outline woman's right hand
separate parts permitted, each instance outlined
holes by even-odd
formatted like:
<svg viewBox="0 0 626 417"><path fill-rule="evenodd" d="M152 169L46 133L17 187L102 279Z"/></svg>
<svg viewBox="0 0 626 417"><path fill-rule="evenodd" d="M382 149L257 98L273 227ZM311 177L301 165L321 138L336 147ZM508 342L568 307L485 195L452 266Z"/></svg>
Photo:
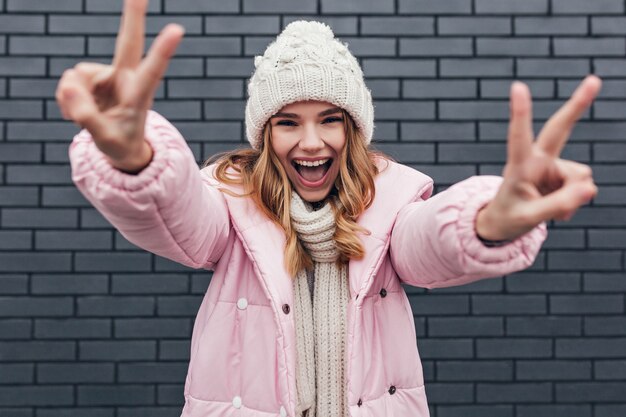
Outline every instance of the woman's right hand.
<svg viewBox="0 0 626 417"><path fill-rule="evenodd" d="M168 24L156 38L146 56L143 60L145 17L148 0L124 0L124 9L117 38L113 63L108 65L98 63L82 62L64 72L57 86L56 99L64 118L73 121L90 132L96 145L108 158L111 165L123 171L136 174L149 164L152 157L152 149L144 137L144 130L147 113L152 106L155 92L184 33L183 27L176 24Z"/></svg>

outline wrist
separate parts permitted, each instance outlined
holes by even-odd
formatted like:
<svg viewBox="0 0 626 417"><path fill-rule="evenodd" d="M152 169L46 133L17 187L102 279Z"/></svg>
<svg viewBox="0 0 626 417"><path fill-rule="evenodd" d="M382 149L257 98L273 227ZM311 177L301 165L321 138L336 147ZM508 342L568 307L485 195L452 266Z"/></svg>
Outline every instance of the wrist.
<svg viewBox="0 0 626 417"><path fill-rule="evenodd" d="M154 152L148 141L144 139L140 148L136 154L129 155L122 159L113 159L107 156L108 161L113 167L130 175L136 175L148 166L152 160L154 155Z"/></svg>
<svg viewBox="0 0 626 417"><path fill-rule="evenodd" d="M511 237L503 231L498 228L498 225L502 223L495 217L492 212L488 210L488 205L480 209L476 217L475 226L475 232L479 240L487 246L498 246L510 241Z"/></svg>

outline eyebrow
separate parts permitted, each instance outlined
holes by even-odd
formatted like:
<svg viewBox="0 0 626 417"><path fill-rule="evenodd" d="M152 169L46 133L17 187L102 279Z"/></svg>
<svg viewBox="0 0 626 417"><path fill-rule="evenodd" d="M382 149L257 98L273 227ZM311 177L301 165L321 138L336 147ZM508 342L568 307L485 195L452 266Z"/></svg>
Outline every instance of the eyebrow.
<svg viewBox="0 0 626 417"><path fill-rule="evenodd" d="M275 114L270 118L275 118L279 117L288 118L298 119L301 117L297 114L293 113L286 113L280 112ZM341 111L341 108L337 107L333 107L335 108L330 108L319 113L317 117L321 117L336 113Z"/></svg>

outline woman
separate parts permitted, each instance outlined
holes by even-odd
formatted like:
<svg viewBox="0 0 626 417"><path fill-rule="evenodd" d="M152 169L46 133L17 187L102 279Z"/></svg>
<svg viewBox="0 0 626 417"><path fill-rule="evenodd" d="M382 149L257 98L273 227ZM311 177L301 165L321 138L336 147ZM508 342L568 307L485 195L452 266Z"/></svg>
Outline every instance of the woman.
<svg viewBox="0 0 626 417"><path fill-rule="evenodd" d="M199 171L184 139L170 123L150 108L155 90L184 32L178 25L167 25L142 61L145 0L127 0L112 66L82 63L64 73L56 94L64 116L84 127L69 147L73 180L88 200L130 241L147 250L194 268L214 269L214 275L198 313L193 332L183 416L428 416L422 369L415 341L413 314L400 282L428 288L458 285L523 269L532 263L546 235L545 220L566 219L597 193L588 166L558 158L573 125L597 94L601 81L590 76L546 125L537 140L533 141L529 91L521 82L512 84L508 160L502 177L478 176L465 180L430 198L434 185L429 177L368 150L373 131L373 105L358 62L327 26L317 22L294 22L288 26L255 62L255 72L249 83L245 125L252 149L231 152Z"/></svg>

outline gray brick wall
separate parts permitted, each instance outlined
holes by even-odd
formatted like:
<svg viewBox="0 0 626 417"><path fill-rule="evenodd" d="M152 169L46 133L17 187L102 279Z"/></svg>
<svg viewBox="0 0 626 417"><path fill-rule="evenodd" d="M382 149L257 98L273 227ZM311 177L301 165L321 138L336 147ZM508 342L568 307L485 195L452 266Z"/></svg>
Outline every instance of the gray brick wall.
<svg viewBox="0 0 626 417"><path fill-rule="evenodd" d="M361 61L376 104L376 147L435 178L440 190L473 174L499 173L505 161L508 89L513 78L528 81L535 100L536 129L567 98L583 75L593 71L606 79L603 93L573 133L564 157L591 164L600 190L596 199L569 222L550 223L550 235L535 264L526 271L465 286L431 291L408 287L433 417L621 417L626 415L626 126L626 3L622 0L317 0L239 0L151 0L147 22L148 46L166 22L181 22L188 32L157 93L154 108L174 122L187 139L198 162L216 152L245 144L242 119L245 102L245 82L252 70L252 61L287 23L302 18L328 22ZM171 417L179 415L193 319L212 274L187 268L145 252L128 242L78 193L71 183L67 147L78 128L62 119L54 101L55 86L63 70L82 60L110 62L123 0L0 0L0 417Z"/></svg>

